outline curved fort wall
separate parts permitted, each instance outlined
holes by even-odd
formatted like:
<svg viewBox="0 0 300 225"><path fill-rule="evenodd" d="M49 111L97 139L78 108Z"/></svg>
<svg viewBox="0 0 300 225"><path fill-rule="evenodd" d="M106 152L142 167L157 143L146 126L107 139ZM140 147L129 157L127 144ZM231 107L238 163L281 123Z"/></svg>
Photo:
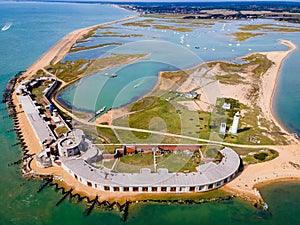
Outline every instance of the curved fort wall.
<svg viewBox="0 0 300 225"><path fill-rule="evenodd" d="M238 173L240 165L240 158L231 148L225 148L220 151L224 156L219 164L217 164L210 162L197 167L197 172L185 173L178 172L176 173L169 173L167 169L160 169L155 173L151 172L150 169L141 169L140 173L118 173L112 172L107 169L97 169L89 165L85 160L78 158L66 159L62 160L62 168L63 168L76 179L83 184L102 191L117 192L157 193L178 193L201 192L215 189L220 187L232 180Z"/></svg>

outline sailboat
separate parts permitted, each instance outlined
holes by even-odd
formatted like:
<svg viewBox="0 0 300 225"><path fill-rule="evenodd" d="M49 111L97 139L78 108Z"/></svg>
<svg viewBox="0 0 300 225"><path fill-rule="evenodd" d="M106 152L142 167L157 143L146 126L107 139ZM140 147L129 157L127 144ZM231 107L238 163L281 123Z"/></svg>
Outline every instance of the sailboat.
<svg viewBox="0 0 300 225"><path fill-rule="evenodd" d="M12 23L7 23L2 27L1 31L6 31L7 30L11 27Z"/></svg>

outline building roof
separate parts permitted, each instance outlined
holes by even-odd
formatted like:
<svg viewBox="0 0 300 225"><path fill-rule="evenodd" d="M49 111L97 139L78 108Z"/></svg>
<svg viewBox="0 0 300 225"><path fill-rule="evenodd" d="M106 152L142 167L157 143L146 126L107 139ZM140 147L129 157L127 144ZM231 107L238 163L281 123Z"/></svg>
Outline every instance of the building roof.
<svg viewBox="0 0 300 225"><path fill-rule="evenodd" d="M41 145L45 139L50 139L55 138L54 134L53 133L48 126L46 122L39 114L39 112L37 108L34 104L32 100L29 95L24 95L26 96L16 96L18 97L18 101L22 106L22 108L32 127Z"/></svg>
<svg viewBox="0 0 300 225"><path fill-rule="evenodd" d="M62 162L64 166L70 169L78 176L95 183L112 186L139 186L143 185L148 186L192 186L205 185L223 180L237 171L240 165L240 158L231 148L226 148L220 151L224 156L219 164L209 163L199 166L197 172L187 173L183 173L179 172L175 173L168 173L168 169L158 169L158 173L149 173L149 170L141 169L140 173L119 173L111 172L105 169L100 170L93 167L88 164L82 159L63 159Z"/></svg>

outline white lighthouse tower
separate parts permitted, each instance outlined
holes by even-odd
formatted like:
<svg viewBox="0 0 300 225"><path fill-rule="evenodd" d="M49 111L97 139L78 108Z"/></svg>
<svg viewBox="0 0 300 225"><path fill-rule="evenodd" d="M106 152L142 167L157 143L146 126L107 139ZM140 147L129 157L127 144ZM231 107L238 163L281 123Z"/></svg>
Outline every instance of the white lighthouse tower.
<svg viewBox="0 0 300 225"><path fill-rule="evenodd" d="M237 134L239 121L240 119L240 114L238 111L234 116L233 123L230 130L230 133L235 134Z"/></svg>

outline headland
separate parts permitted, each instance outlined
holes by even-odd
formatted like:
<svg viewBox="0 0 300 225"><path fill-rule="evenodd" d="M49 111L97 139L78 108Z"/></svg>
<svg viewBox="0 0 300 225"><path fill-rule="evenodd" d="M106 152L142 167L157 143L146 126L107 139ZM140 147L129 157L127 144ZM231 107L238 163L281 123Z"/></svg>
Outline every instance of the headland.
<svg viewBox="0 0 300 225"><path fill-rule="evenodd" d="M290 46L290 50L286 51L267 52L263 52L251 54L248 58L255 54L259 54L267 57L273 64L261 75L260 91L257 95L257 103L261 110L260 114L267 120L274 123L280 128L280 131L286 134L288 144L284 145L245 145L241 143L218 142L214 141L213 143L234 148L256 149L257 150L266 148L275 150L279 153L278 157L270 161L246 166L243 172L223 187L224 190L229 191L236 195L251 199L261 201L261 197L257 191L256 187L261 184L285 179L300 179L299 170L300 154L296 151L299 147L299 143L296 138L283 128L272 113L272 101L281 65L284 60L296 47L293 43L284 40L280 43ZM63 159L53 167L43 168L38 167L36 162L37 158L34 157L26 163L28 171L24 172L28 175L51 175L57 180L62 181L63 185L70 188L77 193L83 193L88 196L92 197L101 196L101 200L122 199L133 199L144 198L145 194L130 192L124 194L118 191L105 190L105 184L102 190L97 190L94 183L89 184L87 180L85 185L78 181L74 173L70 172L69 168L62 169L59 164L64 164ZM133 17L104 24L98 25L72 32L64 38L45 54L23 74L16 86L23 85L27 82L32 82L31 78L35 75L38 70L43 70L48 65L58 63L70 50L75 43L85 35L101 26L105 26L137 17ZM39 138L33 126L29 115L32 111L26 111L16 91L12 95L13 102L16 107L16 120L21 131L24 140L29 150L29 154L34 154L39 155L44 143ZM243 88L250 88L245 84L241 87L238 85L219 84L224 97L236 99L240 102L246 105L252 104L245 97L239 94ZM160 79L165 73L161 73L160 78L153 92L164 89L168 89L179 80L167 79L170 83L166 84L166 78ZM179 88L181 92L191 92L194 88L191 86L194 76L184 78ZM52 94L48 101L55 104L61 111L63 111L76 120L81 121L80 119L60 106L52 99ZM118 129L118 126L111 126L111 121L106 121L102 119L101 123L108 122L108 125L98 124L99 127ZM195 107L202 109L208 101L207 99L200 99L199 104L195 103ZM223 183L212 187L216 188L223 185L233 178L230 173L231 179L224 178ZM146 131L141 128L132 127L133 131ZM203 138L192 137L193 140L201 142ZM205 94L201 94L201 88L196 92L201 95L201 98L205 98ZM233 173L237 176L237 167ZM181 135L182 139L188 135ZM210 71L217 69L214 66ZM195 188L188 191L194 192ZM116 109L122 112L124 109ZM213 183L220 182L215 180ZM205 140L209 143L211 140ZM176 135L169 133L168 135Z"/></svg>

